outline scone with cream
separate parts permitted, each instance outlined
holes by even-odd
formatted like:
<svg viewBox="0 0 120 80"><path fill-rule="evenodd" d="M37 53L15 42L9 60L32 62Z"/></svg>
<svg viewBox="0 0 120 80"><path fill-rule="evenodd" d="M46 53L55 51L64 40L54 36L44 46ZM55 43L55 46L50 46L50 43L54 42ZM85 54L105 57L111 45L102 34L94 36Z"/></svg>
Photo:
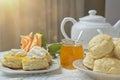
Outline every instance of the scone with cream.
<svg viewBox="0 0 120 80"><path fill-rule="evenodd" d="M48 68L50 64L48 63L51 63L52 59L50 55L45 49L38 46L34 46L28 53L26 57L22 59L23 70L37 70L44 69Z"/></svg>
<svg viewBox="0 0 120 80"><path fill-rule="evenodd" d="M13 69L22 69L22 58L26 56L26 51L25 51L21 49L11 49L11 50L7 52L4 56L3 60L2 61L2 65Z"/></svg>
<svg viewBox="0 0 120 80"><path fill-rule="evenodd" d="M119 60L115 58L108 58L106 57L101 59L95 60L94 64L93 71L98 72L110 74L120 74L120 60Z"/></svg>
<svg viewBox="0 0 120 80"><path fill-rule="evenodd" d="M95 59L91 57L91 53L89 52L87 53L86 54L86 55L84 59L83 58L83 62L84 66L85 66L90 69L93 69Z"/></svg>
<svg viewBox="0 0 120 80"><path fill-rule="evenodd" d="M100 34L92 38L88 45L88 49L90 53L91 51L91 56L94 58L98 59L103 57L108 54L111 53L114 47L114 45L112 39L109 35L104 34Z"/></svg>

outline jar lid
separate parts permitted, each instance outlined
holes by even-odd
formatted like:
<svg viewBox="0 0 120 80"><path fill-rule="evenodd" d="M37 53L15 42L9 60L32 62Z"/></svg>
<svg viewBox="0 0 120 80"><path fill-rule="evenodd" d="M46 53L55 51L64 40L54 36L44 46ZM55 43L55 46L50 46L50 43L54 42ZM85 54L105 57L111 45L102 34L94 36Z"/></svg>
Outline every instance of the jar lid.
<svg viewBox="0 0 120 80"><path fill-rule="evenodd" d="M102 16L96 15L97 11L95 10L89 10L88 14L89 12L89 15L79 19L81 21L86 21L84 22L88 21L86 22L92 22L105 23L105 18Z"/></svg>
<svg viewBox="0 0 120 80"><path fill-rule="evenodd" d="M72 45L78 46L76 45L81 45L80 42L76 42L75 40L69 39L62 39L62 44L65 45L71 45L74 46Z"/></svg>

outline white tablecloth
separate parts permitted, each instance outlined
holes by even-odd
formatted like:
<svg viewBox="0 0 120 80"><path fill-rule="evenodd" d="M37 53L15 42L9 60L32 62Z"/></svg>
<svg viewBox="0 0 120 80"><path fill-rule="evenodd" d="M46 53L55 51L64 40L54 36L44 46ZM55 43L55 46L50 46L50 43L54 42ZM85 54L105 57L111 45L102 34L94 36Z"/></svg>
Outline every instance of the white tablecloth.
<svg viewBox="0 0 120 80"><path fill-rule="evenodd" d="M29 75L25 74L26 75L22 74L24 75L19 74L21 75L17 75L13 74L15 75L11 74L13 75L9 74L5 74L1 72L0 73L0 79L5 80L63 80L64 78L68 78L70 79L64 79L66 80L94 80L92 79L86 75L82 73L81 73L77 70L69 70L61 69L63 70L60 69L52 72L40 74L27 74Z"/></svg>
<svg viewBox="0 0 120 80"><path fill-rule="evenodd" d="M0 71L0 79L3 80L65 80L63 79L68 80L94 80L92 79L85 74L76 69L72 70L64 69L65 68L61 68L57 69L57 70L46 73L39 74L41 73L37 74L7 74L3 72ZM3 52L0 52L0 58L3 56Z"/></svg>

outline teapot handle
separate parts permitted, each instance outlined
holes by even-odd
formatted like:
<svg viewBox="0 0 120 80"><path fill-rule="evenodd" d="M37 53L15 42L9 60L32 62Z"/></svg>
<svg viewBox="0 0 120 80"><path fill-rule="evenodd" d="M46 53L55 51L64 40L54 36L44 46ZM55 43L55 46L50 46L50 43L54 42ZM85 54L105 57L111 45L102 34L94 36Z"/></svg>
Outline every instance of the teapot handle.
<svg viewBox="0 0 120 80"><path fill-rule="evenodd" d="M66 17L66 19L65 17L61 23L61 32L63 36L67 39L70 39L66 33L64 27L66 22L71 21L74 25L77 21L76 20L70 17Z"/></svg>

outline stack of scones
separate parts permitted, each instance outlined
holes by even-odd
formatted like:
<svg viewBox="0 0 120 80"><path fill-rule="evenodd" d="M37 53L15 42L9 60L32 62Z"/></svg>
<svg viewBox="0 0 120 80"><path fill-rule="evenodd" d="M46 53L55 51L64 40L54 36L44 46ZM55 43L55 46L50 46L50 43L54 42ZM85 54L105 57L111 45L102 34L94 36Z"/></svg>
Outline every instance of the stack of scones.
<svg viewBox="0 0 120 80"><path fill-rule="evenodd" d="M110 74L120 74L120 38L112 39L112 37L108 35L104 34L100 34L92 38L88 44L88 52L86 54L85 59L84 57L83 62L84 66L85 66L90 69L96 72L98 72Z"/></svg>

